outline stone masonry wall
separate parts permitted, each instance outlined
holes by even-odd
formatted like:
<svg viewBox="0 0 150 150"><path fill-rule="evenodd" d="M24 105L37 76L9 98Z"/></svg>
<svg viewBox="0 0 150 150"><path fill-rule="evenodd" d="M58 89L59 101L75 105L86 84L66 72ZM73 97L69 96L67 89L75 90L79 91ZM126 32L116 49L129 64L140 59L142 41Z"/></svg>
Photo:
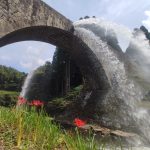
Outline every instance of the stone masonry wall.
<svg viewBox="0 0 150 150"><path fill-rule="evenodd" d="M40 25L46 26L50 26L59 28L65 30L69 31L72 27L72 22L56 11L52 8L50 7L40 0L0 0L0 37L1 37L11 32L25 27L36 26L42 26Z"/></svg>

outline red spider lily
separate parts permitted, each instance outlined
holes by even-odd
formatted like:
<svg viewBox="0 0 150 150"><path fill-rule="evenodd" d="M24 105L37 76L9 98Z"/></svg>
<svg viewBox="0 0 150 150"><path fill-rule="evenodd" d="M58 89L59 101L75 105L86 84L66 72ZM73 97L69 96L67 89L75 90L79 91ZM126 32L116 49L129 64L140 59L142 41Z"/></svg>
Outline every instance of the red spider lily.
<svg viewBox="0 0 150 150"><path fill-rule="evenodd" d="M74 120L74 124L78 127L82 127L82 126L86 125L86 121L84 121L78 118L75 118Z"/></svg>
<svg viewBox="0 0 150 150"><path fill-rule="evenodd" d="M18 99L17 105L22 105L27 103L27 100L24 98L19 96Z"/></svg>
<svg viewBox="0 0 150 150"><path fill-rule="evenodd" d="M44 102L40 100L34 100L30 103L29 104L29 105L34 106L43 106L44 104Z"/></svg>

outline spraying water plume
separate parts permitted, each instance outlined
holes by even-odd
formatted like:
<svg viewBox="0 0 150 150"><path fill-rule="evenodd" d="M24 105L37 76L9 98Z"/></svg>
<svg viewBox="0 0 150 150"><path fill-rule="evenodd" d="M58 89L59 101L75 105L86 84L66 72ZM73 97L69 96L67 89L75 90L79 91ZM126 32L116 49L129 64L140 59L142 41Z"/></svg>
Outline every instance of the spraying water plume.
<svg viewBox="0 0 150 150"><path fill-rule="evenodd" d="M30 85L34 76L35 70L34 70L29 73L28 74L22 87L22 92L21 90L20 96L24 98L27 98L27 94L30 89Z"/></svg>
<svg viewBox="0 0 150 150"><path fill-rule="evenodd" d="M143 139L142 141L145 143L150 143L150 116L148 110L138 107L136 103L141 103L146 94L148 90L144 88L142 84L138 83L134 78L134 76L131 77L128 67L129 66L134 69L135 65L137 67L136 71L140 69L141 74L142 75L138 74L139 78L143 78L144 82L149 80L150 73L149 69L147 69L150 65L149 66L150 55L148 54L149 48L149 44L145 37L143 33L138 34L138 36L134 39L133 33L127 28L121 25L106 21L102 19L97 19L91 18L93 19L85 19L75 22L74 25L75 30L74 34L83 40L87 45L91 49L102 65L109 80L109 84L111 85L112 89L109 93L105 99L98 102L101 107L103 113L101 114L100 119L105 125L110 125L114 126L118 128L125 128L137 132ZM135 50L140 52L144 61L141 60L140 67L136 64L134 60L128 58L122 51L122 48L125 53L127 47L128 52L130 47L136 47ZM137 140L135 145L140 145L141 141ZM112 95L115 93L114 97L109 96ZM139 58L135 57L135 60Z"/></svg>
<svg viewBox="0 0 150 150"><path fill-rule="evenodd" d="M109 83L111 88L108 92L103 95L103 99L98 100L97 105L100 109L100 114L99 118L100 122L107 126L110 126L116 128L120 128L135 132L139 134L142 138L142 140L138 138L136 140L136 145L140 145L144 142L150 144L150 118L149 111L143 107L138 106L142 103L145 96L149 91L148 87L149 85L150 74L149 67L150 62L149 47L149 43L142 32L136 33L136 36L127 28L121 25L120 25L100 19L93 18L91 19L85 19L78 21L74 23L74 34L78 37L90 48L97 58L102 66L106 74ZM28 75L23 87L21 94L22 97L26 97L30 86L30 83L34 75L34 71ZM134 48L135 54L139 55L130 55ZM140 82L137 81L137 78L140 79ZM144 83L144 85L140 83Z"/></svg>

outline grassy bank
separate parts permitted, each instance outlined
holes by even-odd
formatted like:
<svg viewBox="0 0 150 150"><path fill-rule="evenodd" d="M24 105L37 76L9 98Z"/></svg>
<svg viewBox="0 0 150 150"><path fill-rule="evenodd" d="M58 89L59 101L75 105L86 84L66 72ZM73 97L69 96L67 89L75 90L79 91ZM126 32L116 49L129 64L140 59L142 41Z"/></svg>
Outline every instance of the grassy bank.
<svg viewBox="0 0 150 150"><path fill-rule="evenodd" d="M19 94L19 92L11 91L6 91L0 90L0 106L11 107L16 105L17 98Z"/></svg>
<svg viewBox="0 0 150 150"><path fill-rule="evenodd" d="M76 130L75 134L70 133L63 130L57 125L55 125L52 121L50 117L43 113L36 114L34 110L29 112L25 110L27 109L10 109L2 107L0 107L0 149L9 150L16 150L20 149L25 150L74 150L92 150L96 149L96 144L94 143L93 136L90 136L86 138L85 137L83 138Z"/></svg>
<svg viewBox="0 0 150 150"><path fill-rule="evenodd" d="M105 150L106 148L107 139L100 138L96 139L92 132L90 133L86 132L86 136L80 133L79 133L78 129L66 130L59 127L61 126L55 124L52 118L49 117L46 113L42 111L38 113L33 109L29 111L24 107L17 108L13 107L8 108L0 106L0 150ZM66 96L54 99L48 103L49 109L53 111L59 110L63 116L64 121L65 117L62 112L67 109L65 108L71 107L70 109L74 108L72 106L76 102L76 98L79 94L81 92L82 86L76 88L69 92ZM4 97L7 95L14 96L14 105L16 102L16 97L20 94L16 92L0 91L0 97ZM110 150L116 150L115 146L111 146ZM119 145L118 149L122 149L122 146ZM75 107L75 109L79 110ZM7 99L4 100L7 101Z"/></svg>

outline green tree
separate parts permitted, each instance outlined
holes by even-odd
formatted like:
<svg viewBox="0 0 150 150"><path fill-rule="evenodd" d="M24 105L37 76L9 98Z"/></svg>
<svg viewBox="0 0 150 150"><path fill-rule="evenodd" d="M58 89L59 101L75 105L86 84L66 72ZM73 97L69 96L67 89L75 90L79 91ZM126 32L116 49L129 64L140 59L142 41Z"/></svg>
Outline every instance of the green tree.
<svg viewBox="0 0 150 150"><path fill-rule="evenodd" d="M23 83L26 76L27 75L23 72L20 72L17 70L13 68L4 66L2 65L0 65L0 90L16 91L21 91L21 88Z"/></svg>
<svg viewBox="0 0 150 150"><path fill-rule="evenodd" d="M65 95L69 92L70 88L72 88L82 83L82 76L80 71L76 64L69 54L64 50L60 48L56 48L56 50L53 57L52 67L53 69L52 76L51 80L52 80L51 84L53 89L52 88L53 94L53 96L61 96Z"/></svg>

